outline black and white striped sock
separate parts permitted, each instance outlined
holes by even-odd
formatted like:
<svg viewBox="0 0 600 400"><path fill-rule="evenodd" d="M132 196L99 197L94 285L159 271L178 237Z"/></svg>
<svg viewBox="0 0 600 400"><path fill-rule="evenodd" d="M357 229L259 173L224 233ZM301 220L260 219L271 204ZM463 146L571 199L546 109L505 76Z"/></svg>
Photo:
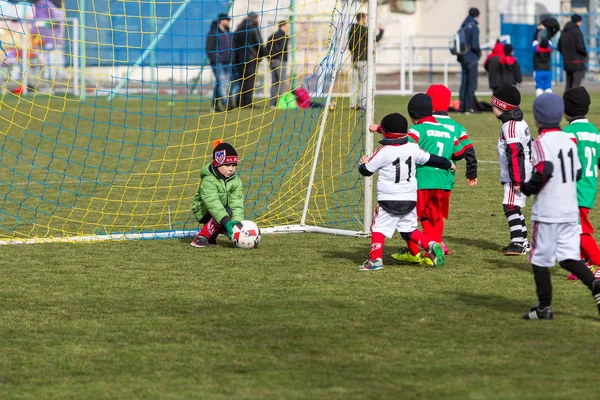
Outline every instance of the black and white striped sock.
<svg viewBox="0 0 600 400"><path fill-rule="evenodd" d="M514 242L524 242L527 236L527 231L525 223L524 217L519 211L515 210L507 214L508 225L509 225L511 241Z"/></svg>

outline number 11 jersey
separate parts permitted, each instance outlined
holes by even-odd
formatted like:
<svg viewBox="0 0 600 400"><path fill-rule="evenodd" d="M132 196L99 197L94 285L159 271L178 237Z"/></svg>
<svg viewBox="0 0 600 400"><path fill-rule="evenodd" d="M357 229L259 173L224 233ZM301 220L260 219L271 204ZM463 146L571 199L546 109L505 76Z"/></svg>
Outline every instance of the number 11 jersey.
<svg viewBox="0 0 600 400"><path fill-rule="evenodd" d="M369 172L373 173L378 172L377 189L377 195L378 201L417 201L417 193L416 165L428 162L430 158L430 154L420 149L418 145L414 143L380 146L366 164L365 166Z"/></svg>
<svg viewBox="0 0 600 400"><path fill-rule="evenodd" d="M543 169L543 162L552 162L553 170L551 178L547 181L535 198L532 208L532 220L547 223L578 223L579 211L577 199L577 173L581 168L576 145L571 134L556 129L543 131L533 142L532 150L534 169Z"/></svg>

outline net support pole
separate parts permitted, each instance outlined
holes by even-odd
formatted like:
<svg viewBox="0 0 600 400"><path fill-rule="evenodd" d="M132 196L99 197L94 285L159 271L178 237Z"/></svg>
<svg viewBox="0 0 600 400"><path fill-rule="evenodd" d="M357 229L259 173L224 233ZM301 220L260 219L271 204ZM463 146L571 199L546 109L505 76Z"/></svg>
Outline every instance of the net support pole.
<svg viewBox="0 0 600 400"><path fill-rule="evenodd" d="M339 69L340 68L336 66L333 71L331 80L322 117L315 149L307 191L303 210L300 225L304 227L310 202L310 198L312 193L312 188L316 171L318 165L319 155L321 148L324 131L326 126L329 109L331 102L331 97Z"/></svg>
<svg viewBox="0 0 600 400"><path fill-rule="evenodd" d="M73 41L75 44L72 48L72 57L73 77L73 81L74 97L81 97L81 89L84 89L79 85L81 72L80 69L79 48L80 34L79 30L80 28L79 21L76 17L73 21Z"/></svg>
<svg viewBox="0 0 600 400"><path fill-rule="evenodd" d="M86 56L85 45L85 26L86 28L85 1L87 0L78 0L79 6L79 12L80 16L79 21L79 26L80 30L79 41L80 42L75 45L79 46L79 56L81 57L81 61L79 65L80 69L79 74L81 90L80 95L80 100L85 101L87 93L85 81Z"/></svg>
<svg viewBox="0 0 600 400"><path fill-rule="evenodd" d="M295 77L296 71L295 67L296 61L296 47L297 43L296 36L296 30L295 5L295 0L290 0L290 13L289 20L290 26L291 48L290 57L291 61L290 74L290 91L294 89L296 76Z"/></svg>
<svg viewBox="0 0 600 400"><path fill-rule="evenodd" d="M367 59L367 100L365 116L365 127L364 142L365 154L371 155L373 151L373 138L368 129L369 125L373 124L374 118L376 73L375 66L375 44L377 24L377 0L369 0L368 21L368 36ZM363 231L369 234L372 221L373 189L373 177L364 177L364 217Z"/></svg>
<svg viewBox="0 0 600 400"><path fill-rule="evenodd" d="M185 0L177 9L169 20L158 33L152 41L136 61L131 68L128 68L127 74L111 92L108 96L109 101L113 99L115 95L119 93L122 88L127 82L132 72L139 68L149 55L153 52L164 35L170 30L172 26L179 17L186 9L191 0Z"/></svg>

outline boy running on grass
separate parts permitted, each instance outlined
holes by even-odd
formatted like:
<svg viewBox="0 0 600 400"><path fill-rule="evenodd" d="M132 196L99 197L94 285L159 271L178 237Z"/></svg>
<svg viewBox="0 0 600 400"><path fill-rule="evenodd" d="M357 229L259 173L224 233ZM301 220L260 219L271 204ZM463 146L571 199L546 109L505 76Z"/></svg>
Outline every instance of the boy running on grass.
<svg viewBox="0 0 600 400"><path fill-rule="evenodd" d="M525 255L529 250L526 223L522 211L526 203L526 196L518 190L521 184L530 179L532 168L530 153L531 149L531 139L529 127L523 117L523 113L520 107L521 97L517 88L513 86L502 86L493 93L492 100L493 112L502 123L497 148L500 167L500 181L504 188L503 209L508 221L511 242L501 250L507 256Z"/></svg>
<svg viewBox="0 0 600 400"><path fill-rule="evenodd" d="M420 164L417 168L418 189L417 214L424 233L433 240L441 243L444 229L444 219L448 219L450 190L452 189L454 178L450 171ZM435 120L433 113L432 98L423 93L419 93L412 97L408 105L408 112L414 124L408 132L410 140L418 144L420 148L428 152L450 160L457 160L462 158L460 142L449 130ZM397 261L431 265L429 258L422 256L419 248L414 242L408 241L408 251L391 255Z"/></svg>
<svg viewBox="0 0 600 400"><path fill-rule="evenodd" d="M535 195L532 210L532 246L529 259L532 266L539 304L531 308L529 312L524 314L523 319L553 319L552 303L552 286L549 268L555 266L556 262L563 268L576 276L589 288L600 312L600 281L596 280L593 274L580 259L579 229L578 224L579 211L578 207L577 182L582 176L582 166L577 155L577 147L573 141L573 135L561 131L559 126L564 112L564 103L560 96L550 93L544 93L535 99L533 106L534 117L540 132L532 147L534 170L530 180L526 181L516 190L527 196Z"/></svg>
<svg viewBox="0 0 600 400"><path fill-rule="evenodd" d="M416 208L417 202L417 192L416 165L429 165L433 168L455 169L455 165L447 158L432 155L420 149L417 144L409 142L408 133L408 123L402 115L396 113L387 115L383 118L380 125L371 125L368 131L382 133L383 139L378 143L382 144L371 157L364 155L360 160L359 173L364 176L370 176L378 171L377 190L377 196L378 204L375 210L371 227L372 235L370 257L358 269L362 271L383 270L383 264L382 260L385 237L392 238L396 230L400 233L403 239L427 249L433 265L439 267L443 266L445 261L443 250L440 244L418 230L418 225Z"/></svg>
<svg viewBox="0 0 600 400"><path fill-rule="evenodd" d="M580 240L581 257L587 261L590 267L597 277L600 275L600 250L593 236L594 229L589 217L589 213L594 207L596 197L598 190L598 168L600 157L600 134L597 128L586 118L591 102L590 97L585 87L581 86L565 91L563 97L565 108L565 115L570 124L563 129L564 132L572 134L577 147L578 155L583 167L581 179L577 183L577 193L579 212L579 218L581 231ZM572 273L568 279L577 279Z"/></svg>
<svg viewBox="0 0 600 400"><path fill-rule="evenodd" d="M466 162L466 173L467 185L472 186L477 185L477 159L473 145L467 133L466 128L452 119L448 114L451 98L451 92L445 85L431 85L425 93L432 98L433 116L437 122L441 124L447 129L454 134L454 137L458 139L460 147L459 155L463 156ZM441 243L446 255L448 254L448 248L443 242ZM452 188L455 186L453 182Z"/></svg>

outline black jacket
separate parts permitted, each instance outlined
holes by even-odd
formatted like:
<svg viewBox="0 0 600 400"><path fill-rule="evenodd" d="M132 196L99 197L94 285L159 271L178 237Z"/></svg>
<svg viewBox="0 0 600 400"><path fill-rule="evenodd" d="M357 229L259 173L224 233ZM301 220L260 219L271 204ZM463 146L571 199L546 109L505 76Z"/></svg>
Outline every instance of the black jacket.
<svg viewBox="0 0 600 400"><path fill-rule="evenodd" d="M238 25L233 35L234 64L238 66L242 64L254 61L259 61L263 57L262 40L259 25L246 18Z"/></svg>
<svg viewBox="0 0 600 400"><path fill-rule="evenodd" d="M551 70L551 52L552 50L550 46L543 48L538 43L535 47L533 58L533 67L534 71L547 71Z"/></svg>
<svg viewBox="0 0 600 400"><path fill-rule="evenodd" d="M269 57L269 59L281 59L284 63L288 61L288 57L289 37L280 29L275 32L268 38L267 42L264 46L264 50L263 52L265 56Z"/></svg>
<svg viewBox="0 0 600 400"><path fill-rule="evenodd" d="M499 59L498 71L502 81L502 85L515 85L522 82L522 77L519 62L512 56L504 56Z"/></svg>
<svg viewBox="0 0 600 400"><path fill-rule="evenodd" d="M231 64L232 60L232 35L229 29L225 31L220 30L218 26L218 21L213 21L206 38L206 52L212 66L218 63L225 64Z"/></svg>
<svg viewBox="0 0 600 400"><path fill-rule="evenodd" d="M465 33L466 41L470 48L470 49L466 54L457 56L460 63L469 63L473 61L479 60L481 56L481 50L479 42L479 38L480 32L477 19L470 16L468 16L461 25L461 29L466 28Z"/></svg>
<svg viewBox="0 0 600 400"><path fill-rule="evenodd" d="M585 45L583 36L579 27L576 23L570 22L565 25L557 46L559 52L563 55L564 63L564 70L569 72L572 71L581 71L585 70L585 61L588 53Z"/></svg>
<svg viewBox="0 0 600 400"><path fill-rule="evenodd" d="M490 89L494 90L502 85L502 77L501 73L499 69L499 62L501 58L500 56L496 57L491 57L487 59L484 65L485 70L488 71L488 77L489 85Z"/></svg>
<svg viewBox="0 0 600 400"><path fill-rule="evenodd" d="M358 24L352 24L350 28L348 39L348 44L351 54L353 62L358 61L367 61L368 39L368 30L367 26ZM376 37L376 42L380 41L383 35L384 31L380 29Z"/></svg>

